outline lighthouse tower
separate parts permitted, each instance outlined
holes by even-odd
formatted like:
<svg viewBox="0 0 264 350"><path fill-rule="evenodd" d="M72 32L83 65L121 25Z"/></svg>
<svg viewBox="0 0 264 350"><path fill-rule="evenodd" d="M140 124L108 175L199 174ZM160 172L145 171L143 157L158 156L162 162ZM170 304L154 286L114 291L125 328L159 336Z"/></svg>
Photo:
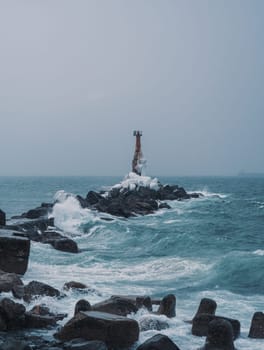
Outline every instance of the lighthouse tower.
<svg viewBox="0 0 264 350"><path fill-rule="evenodd" d="M136 137L135 151L132 163L132 171L137 174L140 175L142 174L142 171L146 164L146 160L143 158L143 154L141 148L141 141L142 131L134 131L133 135Z"/></svg>

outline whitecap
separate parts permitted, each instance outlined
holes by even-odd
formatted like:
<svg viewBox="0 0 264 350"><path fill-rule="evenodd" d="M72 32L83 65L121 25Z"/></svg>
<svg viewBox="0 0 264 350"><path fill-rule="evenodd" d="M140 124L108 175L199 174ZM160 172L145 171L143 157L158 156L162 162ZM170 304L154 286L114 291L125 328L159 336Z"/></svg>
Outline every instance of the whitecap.
<svg viewBox="0 0 264 350"><path fill-rule="evenodd" d="M255 251L254 250L253 254L261 256L264 256L264 250L259 249Z"/></svg>
<svg viewBox="0 0 264 350"><path fill-rule="evenodd" d="M196 192L189 192L189 194L195 193L199 193L202 194L203 198L202 196L201 199L206 198L217 198L224 199L228 197L230 195L228 194L219 193L215 192L210 192L207 188L203 188L205 189L194 191Z"/></svg>

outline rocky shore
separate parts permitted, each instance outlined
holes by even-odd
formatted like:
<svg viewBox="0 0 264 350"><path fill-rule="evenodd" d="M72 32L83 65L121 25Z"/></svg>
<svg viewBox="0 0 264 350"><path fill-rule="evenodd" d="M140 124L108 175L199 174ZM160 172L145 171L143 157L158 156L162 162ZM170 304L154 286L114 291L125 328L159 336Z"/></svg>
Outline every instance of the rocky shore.
<svg viewBox="0 0 264 350"><path fill-rule="evenodd" d="M7 221L5 213L0 209L0 350L27 350L32 349L71 350L115 350L132 348L138 350L180 350L179 346L168 337L160 333L156 334L137 347L140 332L152 330L160 332L170 327L169 319L177 318L176 296L172 294L165 295L163 299L156 299L149 295L115 295L99 303L93 304L89 302L89 286L75 281L65 281L62 291L39 281L34 281L24 284L22 275L26 272L30 255L30 240L50 245L54 248L72 254L78 253L79 249L75 241L63 234L54 224L52 213L53 208L61 199L57 198L54 203L43 203L38 207L13 218L11 223ZM153 213L158 209L170 208L169 200L185 200L201 197L199 193L188 193L182 188L176 185L161 185L156 179L144 178L134 174L131 174L120 184L102 192L89 191L86 197L75 196L81 207L97 212L125 218ZM190 345L193 337L205 337L204 346L199 350L235 350L235 341L240 335L240 322L225 315L216 315L217 305L214 300L205 298L201 300L192 320L183 320L190 326ZM82 296L77 302L70 315L56 313L44 304L39 304L37 298L41 296L64 299L67 304L67 290L73 290ZM264 339L264 314L260 311L253 315L248 335L251 338ZM52 340L36 334L32 331L45 328L53 333ZM144 310L143 315L136 320L134 316ZM65 318L70 316L69 320L65 324Z"/></svg>

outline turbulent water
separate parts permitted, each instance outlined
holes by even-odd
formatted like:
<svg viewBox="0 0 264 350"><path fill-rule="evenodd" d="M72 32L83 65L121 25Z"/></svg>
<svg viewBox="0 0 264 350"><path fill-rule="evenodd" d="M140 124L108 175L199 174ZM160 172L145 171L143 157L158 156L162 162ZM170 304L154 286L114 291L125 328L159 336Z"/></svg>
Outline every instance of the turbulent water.
<svg viewBox="0 0 264 350"><path fill-rule="evenodd" d="M161 297L173 292L177 297L176 318L169 321L170 328L161 332L171 337L182 350L195 349L204 344L205 339L192 336L190 325L183 321L192 319L201 298L206 297L212 298L218 303L217 314L238 319L241 323L241 336L234 342L238 350L264 350L264 340L254 340L247 337L252 316L255 311L264 311L264 252L263 233L264 211L264 178L246 178L198 177L164 178L160 177L160 182L181 185L188 191L195 191L203 193L203 198L169 203L173 209L158 211L155 215L109 221L102 220L100 216L80 208L76 200L71 197L54 207L55 224L77 242L81 252L75 255L57 251L47 245L32 242L29 267L23 281L40 280L60 289L65 282L72 280L83 282L91 286L92 290L88 295L82 295L75 292L68 292L66 299L56 300L47 297L40 299L55 311L73 313L74 305L77 300L85 296L91 303L102 300L114 294L146 294L155 297ZM6 212L8 217L19 214L38 205L42 202L51 202L56 192L60 190L84 196L90 190L97 190L120 182L121 178L105 177L1 177L0 182L0 208ZM139 343L155 334L155 331L141 332ZM147 312L142 310L132 317L138 320L146 316Z"/></svg>

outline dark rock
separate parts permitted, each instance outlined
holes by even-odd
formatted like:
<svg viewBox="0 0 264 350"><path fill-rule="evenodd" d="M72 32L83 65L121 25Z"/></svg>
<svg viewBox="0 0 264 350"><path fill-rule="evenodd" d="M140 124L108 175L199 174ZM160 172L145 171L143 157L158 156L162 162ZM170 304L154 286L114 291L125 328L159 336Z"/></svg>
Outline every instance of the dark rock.
<svg viewBox="0 0 264 350"><path fill-rule="evenodd" d="M224 317L220 316L217 316L209 314L199 314L198 316L193 319L192 328L192 334L198 336L207 336L208 332L209 323L214 320L220 320L228 321L231 325L233 329L234 339L235 339L239 336L240 332L240 322L237 320Z"/></svg>
<svg viewBox="0 0 264 350"><path fill-rule="evenodd" d="M44 206L39 207L32 209L27 212L22 214L22 217L30 219L35 219L43 217L47 217L50 212L52 207L45 204L44 205Z"/></svg>
<svg viewBox="0 0 264 350"><path fill-rule="evenodd" d="M60 295L60 291L46 284L36 281L31 281L28 285L24 286L24 297L23 295L24 300L28 302L37 296L44 296L59 297Z"/></svg>
<svg viewBox="0 0 264 350"><path fill-rule="evenodd" d="M89 205L87 201L85 200L87 199L85 199L79 195L77 195L76 198L81 206L83 208L87 208Z"/></svg>
<svg viewBox="0 0 264 350"><path fill-rule="evenodd" d="M161 209L171 209L171 206L165 202L162 202L158 204L158 208Z"/></svg>
<svg viewBox="0 0 264 350"><path fill-rule="evenodd" d="M78 249L77 243L71 239L67 238L62 238L64 239L55 240L51 242L51 244L55 249L66 252L73 253L78 253L79 250Z"/></svg>
<svg viewBox="0 0 264 350"><path fill-rule="evenodd" d="M54 317L55 321L62 320L66 317L67 317L67 314L55 314L49 311L51 310L44 304L39 304L41 305L36 305L29 311L31 314L43 316L49 316Z"/></svg>
<svg viewBox="0 0 264 350"><path fill-rule="evenodd" d="M30 241L27 239L19 237L14 237L10 231L4 229L0 229L0 269L4 271L13 273L22 274L26 272L28 264L28 260L30 251Z"/></svg>
<svg viewBox="0 0 264 350"><path fill-rule="evenodd" d="M5 319L3 315L1 315L1 309L0 312L0 332L5 332L7 329L7 324ZM1 342L0 345L1 347Z"/></svg>
<svg viewBox="0 0 264 350"><path fill-rule="evenodd" d="M38 315L30 312L26 312L25 315L25 327L28 328L38 328L36 329L43 328L47 328L51 326L55 326L57 321L55 317L54 316L44 315Z"/></svg>
<svg viewBox="0 0 264 350"><path fill-rule="evenodd" d="M13 340L9 339L10 340L6 340L1 346L1 350L30 350L32 349L27 342L14 339Z"/></svg>
<svg viewBox="0 0 264 350"><path fill-rule="evenodd" d="M90 191L85 199L79 196L77 196L81 206L85 208L86 207L110 214L116 216L124 217L126 218L131 216L151 214L160 208L171 208L168 204L164 202L160 203L161 200L179 200L188 199L195 195L199 198L199 194L194 194L190 195L182 188L178 186L168 186L170 185L162 186L160 183L158 191L156 190L142 186L138 186L133 190L121 188L112 188L109 192L99 193L92 191Z"/></svg>
<svg viewBox="0 0 264 350"><path fill-rule="evenodd" d="M6 216L5 212L0 209L0 226L5 226L6 224Z"/></svg>
<svg viewBox="0 0 264 350"><path fill-rule="evenodd" d="M205 344L200 350L235 350L235 348L233 342L233 330L232 326L228 320L224 319L215 319L209 323L208 332L208 333Z"/></svg>
<svg viewBox="0 0 264 350"><path fill-rule="evenodd" d="M24 285L14 285L13 290L12 288L12 293L14 297L18 299L22 299L24 295Z"/></svg>
<svg viewBox="0 0 264 350"><path fill-rule="evenodd" d="M51 326L54 326L58 320L61 320L68 315L64 314L57 314L51 313L49 309L46 305L42 304L34 306L30 311L29 311L25 313L25 327L28 328L47 328Z"/></svg>
<svg viewBox="0 0 264 350"><path fill-rule="evenodd" d="M88 341L84 339L74 339L70 341L65 343L64 344L64 349L67 350L108 350L108 349L105 343L101 341L94 340L92 341Z"/></svg>
<svg viewBox="0 0 264 350"><path fill-rule="evenodd" d="M124 301L128 301L129 303L133 303L137 309L144 307L149 311L152 311L152 302L150 297L149 296L127 295L114 295L110 298L119 299L123 299Z"/></svg>
<svg viewBox="0 0 264 350"><path fill-rule="evenodd" d="M105 342L111 349L111 347L115 349L119 347L129 347L138 340L139 334L139 330L138 323L134 320L125 317L99 312L90 311L86 312L79 312L76 316L66 323L59 332L54 335L54 336L62 341L70 340L76 338L83 338L87 340L99 340Z"/></svg>
<svg viewBox="0 0 264 350"><path fill-rule="evenodd" d="M88 286L80 282L71 281L66 283L65 283L63 287L64 290L77 289L77 290L80 289L87 289L88 287Z"/></svg>
<svg viewBox="0 0 264 350"><path fill-rule="evenodd" d="M69 238L64 236L58 231L49 229L49 227L54 225L54 219L47 219L41 219L33 220L25 222L19 222L14 225L9 225L5 227L8 230L13 230L15 229L19 231L12 234L18 237L24 237L28 238L33 241L40 242L46 244L50 244L56 249L62 251L73 253L77 253L79 250L76 242Z"/></svg>
<svg viewBox="0 0 264 350"><path fill-rule="evenodd" d="M158 314L167 316L168 318L172 318L176 316L176 310L175 312L176 306L176 299L175 295L171 294L169 294L162 299L159 307L157 312Z"/></svg>
<svg viewBox="0 0 264 350"><path fill-rule="evenodd" d="M47 244L51 244L55 249L62 251L73 253L78 253L78 247L76 243L76 242L69 238L64 236L59 232L54 230L46 230L40 234L38 233L34 238L31 234L30 239Z"/></svg>
<svg viewBox="0 0 264 350"><path fill-rule="evenodd" d="M137 350L180 350L177 345L173 343L171 339L165 335L160 334L156 334L156 335L152 337L146 341L137 348Z"/></svg>
<svg viewBox="0 0 264 350"><path fill-rule="evenodd" d="M138 311L138 307L132 302L130 300L122 298L123 297L114 296L109 299L96 304L92 305L92 310L97 311L108 313L116 315L125 316L131 313L134 313Z"/></svg>
<svg viewBox="0 0 264 350"><path fill-rule="evenodd" d="M194 318L201 314L208 314L215 315L216 307L217 309L217 304L214 300L207 298L203 298L200 302L200 304L196 313L194 317Z"/></svg>
<svg viewBox="0 0 264 350"><path fill-rule="evenodd" d="M7 273L3 271L0 271L0 292L8 292L12 291L18 286L23 286L23 283L19 276L14 273Z"/></svg>
<svg viewBox="0 0 264 350"><path fill-rule="evenodd" d="M4 320L8 330L17 329L21 328L24 326L25 314L26 309L25 308L22 304L16 303L10 299L6 298L5 298L1 300L0 305L0 311L1 319Z"/></svg>
<svg viewBox="0 0 264 350"><path fill-rule="evenodd" d="M89 205L93 205L104 199L104 197L98 193L94 191L89 191L86 197L86 201Z"/></svg>
<svg viewBox="0 0 264 350"><path fill-rule="evenodd" d="M139 323L140 331L157 330L159 331L165 329L169 328L169 327L168 323L164 321L157 318L154 318L154 316L147 316L141 319L140 319Z"/></svg>
<svg viewBox="0 0 264 350"><path fill-rule="evenodd" d="M54 219L52 218L38 218L40 219L30 220L21 220L12 225L7 225L5 228L9 230L14 230L18 231L18 232L14 234L21 237L26 237L32 240L39 241L38 238L44 231L48 230L49 227L54 226Z"/></svg>
<svg viewBox="0 0 264 350"><path fill-rule="evenodd" d="M37 238L39 242L46 243L51 243L51 242L65 238L61 233L55 230L45 230L45 231L40 234L39 234L38 238Z"/></svg>
<svg viewBox="0 0 264 350"><path fill-rule="evenodd" d="M74 316L76 316L77 313L81 311L91 311L92 309L92 308L90 304L87 300L83 299L80 300L76 303L74 312Z"/></svg>
<svg viewBox="0 0 264 350"><path fill-rule="evenodd" d="M253 316L251 323L250 329L248 337L253 338L264 339L264 313L262 312L256 312Z"/></svg>

